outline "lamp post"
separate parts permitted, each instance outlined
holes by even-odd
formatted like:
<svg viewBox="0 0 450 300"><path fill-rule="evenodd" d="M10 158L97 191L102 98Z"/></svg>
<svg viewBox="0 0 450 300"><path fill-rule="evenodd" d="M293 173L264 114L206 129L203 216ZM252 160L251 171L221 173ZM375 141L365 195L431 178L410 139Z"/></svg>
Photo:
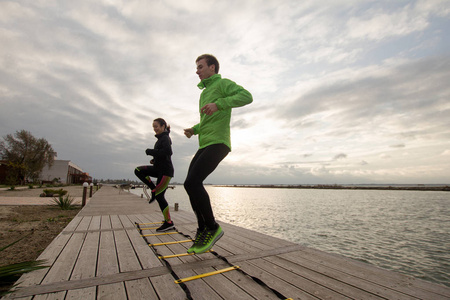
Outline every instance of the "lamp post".
<svg viewBox="0 0 450 300"><path fill-rule="evenodd" d="M91 199L93 192L93 183L90 183L90 192L89 196Z"/></svg>
<svg viewBox="0 0 450 300"><path fill-rule="evenodd" d="M87 188L89 184L86 182L84 182L83 185L83 193L82 202L82 206L83 208L86 204Z"/></svg>

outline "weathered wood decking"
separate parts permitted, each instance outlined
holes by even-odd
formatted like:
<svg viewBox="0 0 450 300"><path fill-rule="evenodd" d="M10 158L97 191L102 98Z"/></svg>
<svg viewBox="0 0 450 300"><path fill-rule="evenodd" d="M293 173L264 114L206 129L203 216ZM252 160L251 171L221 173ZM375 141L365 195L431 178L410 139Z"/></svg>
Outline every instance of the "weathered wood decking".
<svg viewBox="0 0 450 300"><path fill-rule="evenodd" d="M220 223L226 233L214 248L215 253L159 259L159 255L164 256L185 253L191 242L186 242L150 247L147 243L153 244L187 240L187 236L193 236L196 229L195 216L191 213L180 211L171 213L177 229L180 233L142 237L135 223L143 224L161 221L162 216L157 203L149 205L146 200L132 194L122 192L112 187L105 186L96 193L86 206L52 242L39 258L46 260L50 268L36 271L22 276L19 290L7 297L25 299L234 299L278 299L282 298L305 299L450 299L450 288L434 284L382 269L337 255L326 253L228 224ZM179 284L175 280L226 268L232 265L239 265L240 269ZM144 235L155 233L155 229L142 229ZM154 228L159 225L139 225L143 228Z"/></svg>

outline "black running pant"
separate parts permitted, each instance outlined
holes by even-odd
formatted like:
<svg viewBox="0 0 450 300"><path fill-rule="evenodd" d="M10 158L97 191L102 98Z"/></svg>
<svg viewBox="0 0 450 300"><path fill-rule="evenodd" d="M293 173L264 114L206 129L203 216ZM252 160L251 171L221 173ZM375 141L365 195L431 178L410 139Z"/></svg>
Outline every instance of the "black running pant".
<svg viewBox="0 0 450 300"><path fill-rule="evenodd" d="M163 178L163 175L156 170L153 165L147 165L145 166L140 166L135 169L135 175L153 191ZM156 199L159 205L162 212L164 213L165 209L168 207L168 203L165 198L165 191L167 190L165 190L156 195ZM155 177L157 178L156 185L151 181L150 177Z"/></svg>
<svg viewBox="0 0 450 300"><path fill-rule="evenodd" d="M216 224L210 201L209 196L203 185L203 181L214 171L219 164L228 154L231 150L224 144L214 144L198 150L193 158L189 167L187 176L184 185L185 189L189 196L192 208L197 217L198 225L199 230L207 227L210 229L216 229Z"/></svg>

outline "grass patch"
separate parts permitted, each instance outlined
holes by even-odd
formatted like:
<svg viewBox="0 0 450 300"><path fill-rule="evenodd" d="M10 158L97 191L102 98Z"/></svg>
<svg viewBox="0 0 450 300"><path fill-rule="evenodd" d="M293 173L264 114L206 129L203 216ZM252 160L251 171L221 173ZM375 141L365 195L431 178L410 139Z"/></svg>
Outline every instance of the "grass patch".
<svg viewBox="0 0 450 300"><path fill-rule="evenodd" d="M0 267L0 296L3 296L9 293L11 293L10 289L12 284L17 281L22 274L30 272L36 270L49 267L43 265L45 261L39 260L37 261L28 261L6 265ZM17 240L4 247L0 248L0 252L10 247L24 239L28 237L28 235ZM13 285L14 288L17 285Z"/></svg>

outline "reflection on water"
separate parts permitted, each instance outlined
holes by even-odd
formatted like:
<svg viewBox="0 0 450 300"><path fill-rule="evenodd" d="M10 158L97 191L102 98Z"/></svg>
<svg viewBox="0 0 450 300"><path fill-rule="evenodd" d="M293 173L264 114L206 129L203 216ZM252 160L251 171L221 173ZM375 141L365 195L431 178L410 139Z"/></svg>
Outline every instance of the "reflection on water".
<svg viewBox="0 0 450 300"><path fill-rule="evenodd" d="M234 188L207 186L216 218L222 221L325 251L332 252L373 264L388 269L394 270L427 280L450 286L450 192L361 190L275 189L253 188ZM174 190L169 190L166 195L170 204L179 203L181 209L191 211L189 201L183 187L178 185Z"/></svg>

